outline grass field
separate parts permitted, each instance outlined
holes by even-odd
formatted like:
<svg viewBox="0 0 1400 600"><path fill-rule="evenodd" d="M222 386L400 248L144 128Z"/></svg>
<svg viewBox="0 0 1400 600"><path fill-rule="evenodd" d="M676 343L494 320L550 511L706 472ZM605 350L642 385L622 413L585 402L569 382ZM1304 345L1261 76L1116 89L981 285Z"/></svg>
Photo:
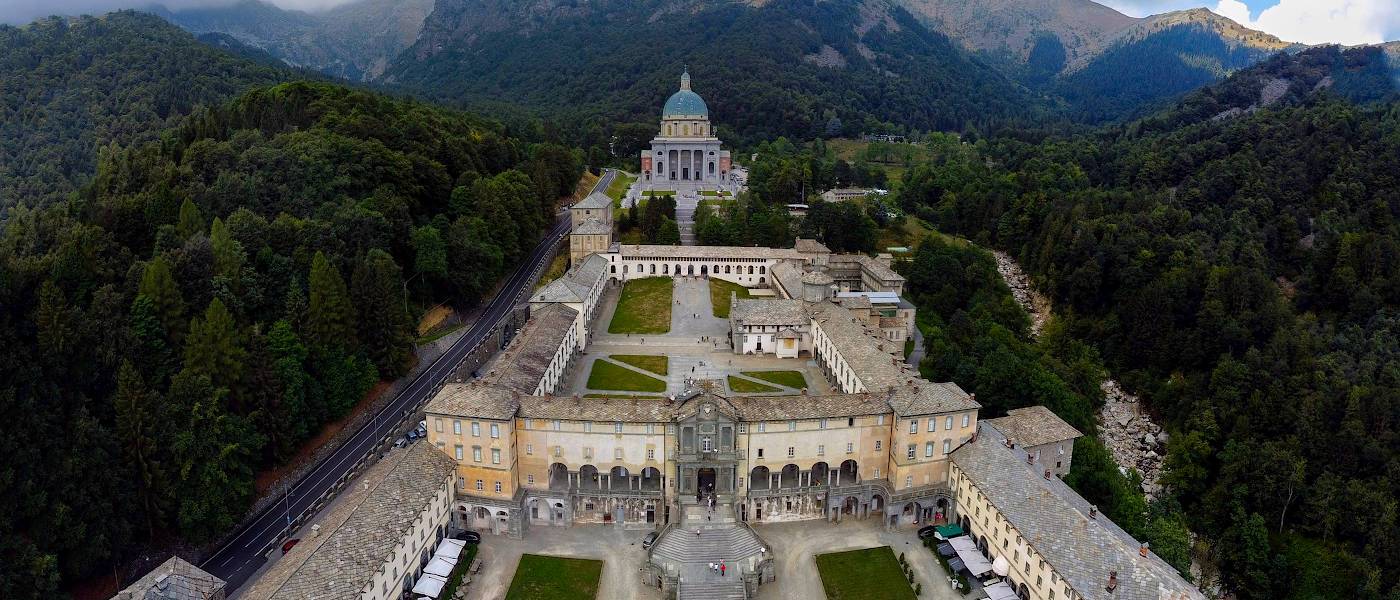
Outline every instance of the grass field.
<svg viewBox="0 0 1400 600"><path fill-rule="evenodd" d="M566 249L555 256L548 267L536 283L535 291L545 286L564 275L568 268L569 255Z"/></svg>
<svg viewBox="0 0 1400 600"><path fill-rule="evenodd" d="M900 246L908 247L913 251L927 236L933 236L948 244L960 247L968 243L965 239L954 237L934 230L929 224L918 218L910 215L905 220L902 226L893 226L879 230L876 247L882 251L886 248Z"/></svg>
<svg viewBox="0 0 1400 600"><path fill-rule="evenodd" d="M915 596L892 549L887 546L875 548L817 555L815 559L828 600L915 600Z"/></svg>
<svg viewBox="0 0 1400 600"><path fill-rule="evenodd" d="M743 375L770 382L787 387L795 389L801 389L807 387L807 383L805 377L800 371L746 371L742 372Z"/></svg>
<svg viewBox="0 0 1400 600"><path fill-rule="evenodd" d="M638 177L619 171L605 192L609 197L613 199L615 207L620 207L620 201Z"/></svg>
<svg viewBox="0 0 1400 600"><path fill-rule="evenodd" d="M524 554L521 558L505 600L593 600L597 595L603 561Z"/></svg>
<svg viewBox="0 0 1400 600"><path fill-rule="evenodd" d="M659 379L641 374L621 366L600 360L594 363L587 382L588 388L598 390L630 391L645 392L665 392L667 383Z"/></svg>
<svg viewBox="0 0 1400 600"><path fill-rule="evenodd" d="M731 292L737 293L737 297L743 299L752 297L749 290L741 285L719 279L711 278L709 282L710 295L713 315L718 318L729 318L731 306Z"/></svg>
<svg viewBox="0 0 1400 600"><path fill-rule="evenodd" d="M610 359L620 362L655 373L659 375L668 375L668 357L659 355L609 355Z"/></svg>
<svg viewBox="0 0 1400 600"><path fill-rule="evenodd" d="M737 393L769 393L782 391L780 389L770 386L754 382L731 375L728 378L728 384L731 390Z"/></svg>
<svg viewBox="0 0 1400 600"><path fill-rule="evenodd" d="M673 280L668 277L652 277L627 281L622 291L620 299L609 324L608 331L614 334L660 334L670 332Z"/></svg>

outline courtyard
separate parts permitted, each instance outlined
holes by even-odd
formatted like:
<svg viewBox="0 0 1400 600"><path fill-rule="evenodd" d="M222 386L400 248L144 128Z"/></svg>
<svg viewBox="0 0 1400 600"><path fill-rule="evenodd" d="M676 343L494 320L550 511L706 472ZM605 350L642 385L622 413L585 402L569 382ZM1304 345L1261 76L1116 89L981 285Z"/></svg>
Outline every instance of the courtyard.
<svg viewBox="0 0 1400 600"><path fill-rule="evenodd" d="M532 554L525 554L521 557L510 587L506 595L506 600L591 600L597 597L600 575L605 561L589 559L561 557Z"/></svg>
<svg viewBox="0 0 1400 600"><path fill-rule="evenodd" d="M781 359L771 355L735 355L729 343L729 319L716 316L715 299L729 297L728 292L717 294L711 279L684 276L672 278L655 277L629 281L621 290L612 285L605 290L599 306L599 322L610 323L608 332L596 328L586 349L557 392L562 395L656 397L684 392L688 380L712 381L723 394L756 394L775 395L800 394L804 387L814 396L833 392L815 363L808 358ZM641 329L639 323L646 323L645 329L662 333L614 332L621 324L630 330ZM667 303L657 308L655 302ZM663 313L668 321L659 320Z"/></svg>

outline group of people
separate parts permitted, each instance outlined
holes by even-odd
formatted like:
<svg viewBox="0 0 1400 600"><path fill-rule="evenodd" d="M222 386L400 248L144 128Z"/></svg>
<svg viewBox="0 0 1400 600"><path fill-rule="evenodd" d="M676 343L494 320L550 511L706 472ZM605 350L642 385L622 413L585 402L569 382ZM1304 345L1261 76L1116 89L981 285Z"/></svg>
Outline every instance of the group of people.
<svg viewBox="0 0 1400 600"><path fill-rule="evenodd" d="M724 561L720 561L719 563L708 563L709 568L712 573L716 573L723 577L725 574L727 569L726 565Z"/></svg>

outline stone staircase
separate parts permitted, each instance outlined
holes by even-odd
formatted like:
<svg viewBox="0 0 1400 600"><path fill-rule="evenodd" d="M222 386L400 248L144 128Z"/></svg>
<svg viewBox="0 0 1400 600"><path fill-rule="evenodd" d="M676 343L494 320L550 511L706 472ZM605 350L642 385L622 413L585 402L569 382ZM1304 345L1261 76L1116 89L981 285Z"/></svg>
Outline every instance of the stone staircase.
<svg viewBox="0 0 1400 600"><path fill-rule="evenodd" d="M689 525L671 529L659 540L653 550L653 558L679 565L679 572L682 582L678 600L746 600L746 592L738 566L741 560L760 553L761 543L749 529L734 525L732 510L726 511L718 508L710 521L704 521L705 509L700 506L687 506L685 520ZM710 572L708 564L723 562L729 567L724 576ZM695 520L691 509L698 509L699 522Z"/></svg>

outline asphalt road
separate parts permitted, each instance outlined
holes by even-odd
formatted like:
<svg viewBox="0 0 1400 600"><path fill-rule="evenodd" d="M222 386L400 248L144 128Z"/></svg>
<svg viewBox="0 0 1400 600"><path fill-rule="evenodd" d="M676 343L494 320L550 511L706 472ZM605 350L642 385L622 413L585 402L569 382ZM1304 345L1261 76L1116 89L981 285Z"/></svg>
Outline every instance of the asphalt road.
<svg viewBox="0 0 1400 600"><path fill-rule="evenodd" d="M569 213L565 210L558 218L554 227L510 276L498 295L493 298L471 328L439 358L357 432L336 452L324 460L293 486L287 499L272 506L202 563L200 567L226 581L229 594L242 585L266 561L265 556L280 539L290 520L295 520L311 509L316 500L329 489L383 438L400 426L406 416L405 411L438 390L465 356L480 343L495 324L532 290L525 289L535 271L546 266L559 239L568 233L570 225ZM599 184L605 189L612 177L606 176Z"/></svg>

